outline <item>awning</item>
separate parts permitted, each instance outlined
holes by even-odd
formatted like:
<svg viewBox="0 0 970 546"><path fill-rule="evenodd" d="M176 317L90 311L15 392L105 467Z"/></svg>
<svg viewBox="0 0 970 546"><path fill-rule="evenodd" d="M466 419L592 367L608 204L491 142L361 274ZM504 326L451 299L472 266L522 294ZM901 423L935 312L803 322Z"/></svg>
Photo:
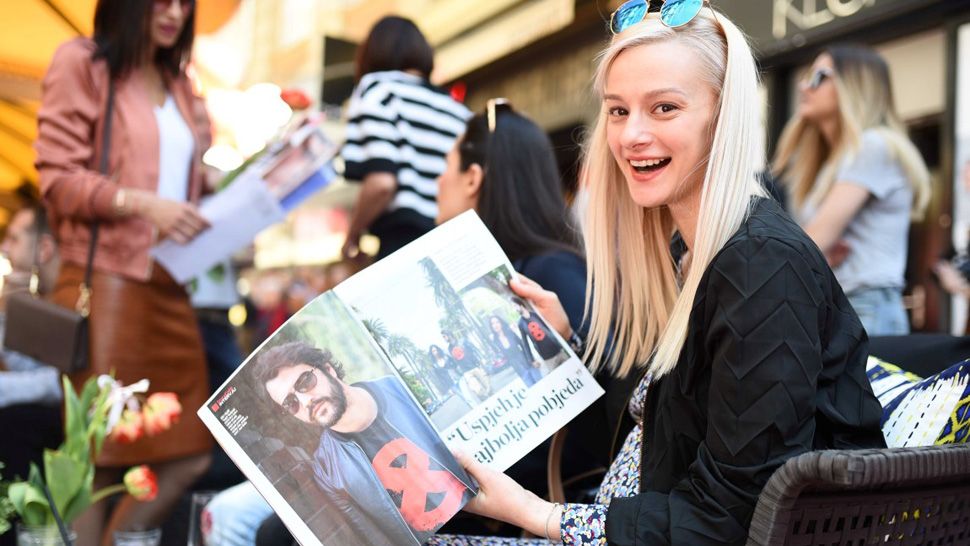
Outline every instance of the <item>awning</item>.
<svg viewBox="0 0 970 546"><path fill-rule="evenodd" d="M0 208L9 203L9 194L25 181L35 184L37 176L33 166L34 158L32 143L36 135L35 117L40 97L40 84L49 62L59 44L77 35L91 35L96 0L0 0ZM197 33L209 33L218 29L235 12L240 0L198 0Z"/></svg>

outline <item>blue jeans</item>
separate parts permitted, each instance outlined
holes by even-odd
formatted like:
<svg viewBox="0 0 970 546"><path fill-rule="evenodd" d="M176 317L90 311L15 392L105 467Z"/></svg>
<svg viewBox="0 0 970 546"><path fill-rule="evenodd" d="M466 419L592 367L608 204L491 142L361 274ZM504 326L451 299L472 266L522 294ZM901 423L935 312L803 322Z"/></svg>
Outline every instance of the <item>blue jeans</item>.
<svg viewBox="0 0 970 546"><path fill-rule="evenodd" d="M255 543L256 533L263 521L274 512L251 483L247 481L221 492L208 503L204 510L211 522L211 526L205 534L205 543L220 546L251 546Z"/></svg>
<svg viewBox="0 0 970 546"><path fill-rule="evenodd" d="M861 321L869 336L904 335L909 333L909 322L903 305L901 290L896 288L866 288L853 291L847 297Z"/></svg>
<svg viewBox="0 0 970 546"><path fill-rule="evenodd" d="M210 392L217 390L229 377L243 361L244 357L241 353L233 328L227 320L215 321L209 319L201 311L198 315L198 323L206 355L210 381Z"/></svg>

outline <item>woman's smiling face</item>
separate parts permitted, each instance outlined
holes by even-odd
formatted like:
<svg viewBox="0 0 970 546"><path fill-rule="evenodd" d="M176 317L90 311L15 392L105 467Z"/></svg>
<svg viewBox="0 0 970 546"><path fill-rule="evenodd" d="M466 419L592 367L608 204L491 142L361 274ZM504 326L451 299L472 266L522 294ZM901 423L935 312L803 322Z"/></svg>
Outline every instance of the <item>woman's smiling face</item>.
<svg viewBox="0 0 970 546"><path fill-rule="evenodd" d="M626 180L631 197L640 206L649 208L699 200L709 152L717 95L703 77L701 62L691 49L674 40L627 49L618 55L607 73L604 100L608 118L606 131L609 148Z"/></svg>

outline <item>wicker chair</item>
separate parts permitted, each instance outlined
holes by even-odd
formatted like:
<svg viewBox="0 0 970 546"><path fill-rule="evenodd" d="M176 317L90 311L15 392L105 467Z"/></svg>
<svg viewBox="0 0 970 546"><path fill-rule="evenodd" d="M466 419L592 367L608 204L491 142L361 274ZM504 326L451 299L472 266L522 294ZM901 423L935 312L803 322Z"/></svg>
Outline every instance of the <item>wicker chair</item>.
<svg viewBox="0 0 970 546"><path fill-rule="evenodd" d="M886 449L813 451L791 459L774 472L760 495L749 530L747 546L864 546L878 544L939 546L946 545L970 545L970 444ZM563 503L564 495L558 455L562 447L562 433L553 436L548 473L551 500Z"/></svg>
<svg viewBox="0 0 970 546"><path fill-rule="evenodd" d="M749 531L748 546L820 546L888 544L901 545L970 545L970 445L961 445L845 451L835 450L811 452L789 460L771 476L760 496Z"/></svg>

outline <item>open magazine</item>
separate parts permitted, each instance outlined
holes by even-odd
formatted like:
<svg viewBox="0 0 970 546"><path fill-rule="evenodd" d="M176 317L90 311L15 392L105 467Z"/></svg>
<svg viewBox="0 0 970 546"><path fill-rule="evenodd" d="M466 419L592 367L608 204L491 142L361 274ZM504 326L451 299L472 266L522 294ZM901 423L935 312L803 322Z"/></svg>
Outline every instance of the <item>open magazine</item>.
<svg viewBox="0 0 970 546"><path fill-rule="evenodd" d="M286 214L311 195L327 186L337 177L330 163L337 149L333 142L325 135L318 120L307 120L280 140L272 143L263 151L225 178L218 192L201 200L199 212L211 225L190 242L182 245L166 238L151 250L153 257L162 264L177 282L184 284L200 276L242 248L250 244L259 232L269 226L284 220Z"/></svg>
<svg viewBox="0 0 970 546"><path fill-rule="evenodd" d="M603 391L577 357L530 305L517 298L507 285L514 271L495 241L475 213L468 211L311 301L249 357L197 413L225 450L257 488L302 545L419 545L426 540L477 493L477 486L450 452L459 449L494 469L505 470L591 404Z"/></svg>

